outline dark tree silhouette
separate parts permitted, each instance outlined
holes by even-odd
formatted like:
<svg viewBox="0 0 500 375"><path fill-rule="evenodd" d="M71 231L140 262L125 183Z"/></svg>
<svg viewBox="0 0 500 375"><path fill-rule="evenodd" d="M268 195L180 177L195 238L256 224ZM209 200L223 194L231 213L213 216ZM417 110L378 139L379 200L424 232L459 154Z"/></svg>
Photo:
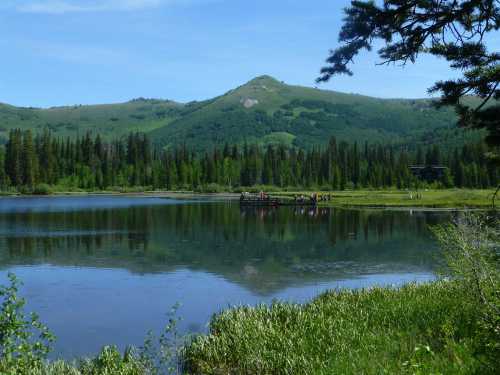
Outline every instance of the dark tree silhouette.
<svg viewBox="0 0 500 375"><path fill-rule="evenodd" d="M154 149L145 134L133 133L119 141L107 142L89 133L81 138L65 140L51 135L48 131L33 137L31 131L11 130L5 149L0 147L0 190L14 188L26 192L39 192L50 191L49 187L40 185L55 185L59 188L98 190L113 188L141 187L145 189L174 189L217 191L224 188L247 187L264 184L271 186L316 189L388 188L395 187L402 189L425 186L484 188L495 186L500 180L500 171L487 168L487 160L484 156L486 146L483 142L460 144L453 148L434 146L413 150L398 146L366 143L361 147L356 143L351 144L331 138L328 145L307 150L291 148L281 145L263 147L253 144L242 147L226 145L201 155L191 151L184 146L168 150ZM444 174L428 172L421 174L413 172L407 167L417 161L428 166L439 164L449 167Z"/></svg>
<svg viewBox="0 0 500 375"><path fill-rule="evenodd" d="M327 60L328 65L323 68L317 82L328 81L333 75L344 74L353 75L349 67L360 50L371 50L374 40L380 40L385 44L378 52L382 64L398 63L403 65L416 61L420 53L427 53L446 59L452 68L462 72L462 77L455 80L445 80L437 82L428 92L441 92L440 105L455 105L459 118L459 125L466 127L486 129L488 133L486 140L490 145L496 146L500 145L500 107L497 102L491 99L500 99L500 53L488 51L486 44L487 33L496 32L500 27L500 0L384 0L383 4L378 5L373 1L352 1L351 6L345 9L346 16L339 37L340 47L332 51ZM473 95L481 99L480 103L473 106L466 104L471 102L463 99L467 95Z"/></svg>
<svg viewBox="0 0 500 375"><path fill-rule="evenodd" d="M447 60L451 68L462 72L462 77L455 80L441 80L429 89L430 93L442 93L438 105L454 105L459 117L459 126L470 128L484 129L487 131L486 142L493 147L488 155L497 169L500 162L500 155L497 150L500 145L500 106L497 101L500 97L500 53L488 50L486 43L487 34L496 31L500 28L500 0L384 0L382 5L378 5L373 1L352 1L350 7L345 9L346 16L339 35L339 42L344 44L331 52L327 60L328 65L322 68L318 82L328 81L333 75L344 74L352 75L349 65L354 62L354 57L362 50L371 50L374 40L380 40L385 44L378 52L381 59L380 64L405 64L416 61L420 53L427 53ZM465 99L468 94L480 98L479 104L473 105ZM496 196L500 190L499 186L492 199L494 207Z"/></svg>

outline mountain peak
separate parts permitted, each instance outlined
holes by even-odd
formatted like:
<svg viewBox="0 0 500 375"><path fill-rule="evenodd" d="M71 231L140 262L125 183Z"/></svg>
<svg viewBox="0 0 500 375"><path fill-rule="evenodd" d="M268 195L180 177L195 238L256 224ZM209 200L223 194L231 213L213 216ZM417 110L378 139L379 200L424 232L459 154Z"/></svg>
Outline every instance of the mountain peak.
<svg viewBox="0 0 500 375"><path fill-rule="evenodd" d="M267 75L260 75L262 76L258 76L248 82L248 84L266 84L266 83L270 84L270 83L274 84L278 84L282 83L275 78L271 76Z"/></svg>
<svg viewBox="0 0 500 375"><path fill-rule="evenodd" d="M6 141L10 128L32 129L38 132L46 128L58 136L70 136L75 137L88 131L95 132L108 139L117 139L131 132L148 132L158 145L172 147L185 144L197 151L210 150L221 141L240 144L245 142L265 145L278 143L301 148L309 148L324 145L332 135L339 141L375 142L407 145L408 140L422 142L435 141L436 134L444 134L448 144L459 143L458 138L446 130L456 122L456 116L452 109L434 110L429 101L409 100L385 100L287 84L268 75L261 75L215 98L183 105L175 102L158 99L138 98L127 103L42 109L27 109L0 105L0 145Z"/></svg>

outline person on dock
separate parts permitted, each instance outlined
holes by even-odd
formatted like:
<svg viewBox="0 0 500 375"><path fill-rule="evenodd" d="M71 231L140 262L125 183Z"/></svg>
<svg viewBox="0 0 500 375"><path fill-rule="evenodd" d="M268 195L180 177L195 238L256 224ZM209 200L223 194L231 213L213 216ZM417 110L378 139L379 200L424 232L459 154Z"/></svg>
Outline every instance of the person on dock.
<svg viewBox="0 0 500 375"><path fill-rule="evenodd" d="M316 204L317 203L317 199L318 195L317 193L312 193L310 199L310 200L312 204Z"/></svg>

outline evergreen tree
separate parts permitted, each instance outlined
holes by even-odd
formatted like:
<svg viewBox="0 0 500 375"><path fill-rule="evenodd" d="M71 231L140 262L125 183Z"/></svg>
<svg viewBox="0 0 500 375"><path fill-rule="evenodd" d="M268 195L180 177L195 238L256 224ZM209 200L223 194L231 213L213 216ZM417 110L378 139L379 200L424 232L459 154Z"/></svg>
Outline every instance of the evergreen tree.
<svg viewBox="0 0 500 375"><path fill-rule="evenodd" d="M21 186L23 182L22 153L22 138L20 129L14 129L9 132L9 139L6 146L5 171L12 185L17 187Z"/></svg>
<svg viewBox="0 0 500 375"><path fill-rule="evenodd" d="M22 152L21 162L22 166L23 184L31 188L35 187L37 175L37 167L38 163L37 156L34 149L34 144L32 134L30 129L24 132Z"/></svg>

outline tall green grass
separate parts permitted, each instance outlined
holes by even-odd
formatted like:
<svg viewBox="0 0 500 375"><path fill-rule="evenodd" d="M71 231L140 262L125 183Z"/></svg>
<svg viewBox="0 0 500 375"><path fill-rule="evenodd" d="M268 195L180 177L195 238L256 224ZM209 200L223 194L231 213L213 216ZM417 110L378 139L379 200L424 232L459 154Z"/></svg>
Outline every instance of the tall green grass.
<svg viewBox="0 0 500 375"><path fill-rule="evenodd" d="M462 296L467 285L457 282L440 281L426 285L408 285L398 289L377 288L361 291L329 292L304 305L276 303L271 306L245 307L226 311L214 317L210 325L210 334L196 338L183 352L188 369L193 373L208 374L357 374L445 373L454 374L486 373L489 364L476 355L475 333L478 329L475 317L477 313L473 304L464 303Z"/></svg>
<svg viewBox="0 0 500 375"><path fill-rule="evenodd" d="M358 291L334 291L323 294L308 304L275 303L270 306L242 307L225 311L213 317L208 335L199 336L183 349L183 357L188 371L197 374L498 374L500 369L500 237L495 219L466 215L457 222L434 229L444 251L446 263L444 270L451 278L422 285L411 284L398 288L375 288Z"/></svg>

